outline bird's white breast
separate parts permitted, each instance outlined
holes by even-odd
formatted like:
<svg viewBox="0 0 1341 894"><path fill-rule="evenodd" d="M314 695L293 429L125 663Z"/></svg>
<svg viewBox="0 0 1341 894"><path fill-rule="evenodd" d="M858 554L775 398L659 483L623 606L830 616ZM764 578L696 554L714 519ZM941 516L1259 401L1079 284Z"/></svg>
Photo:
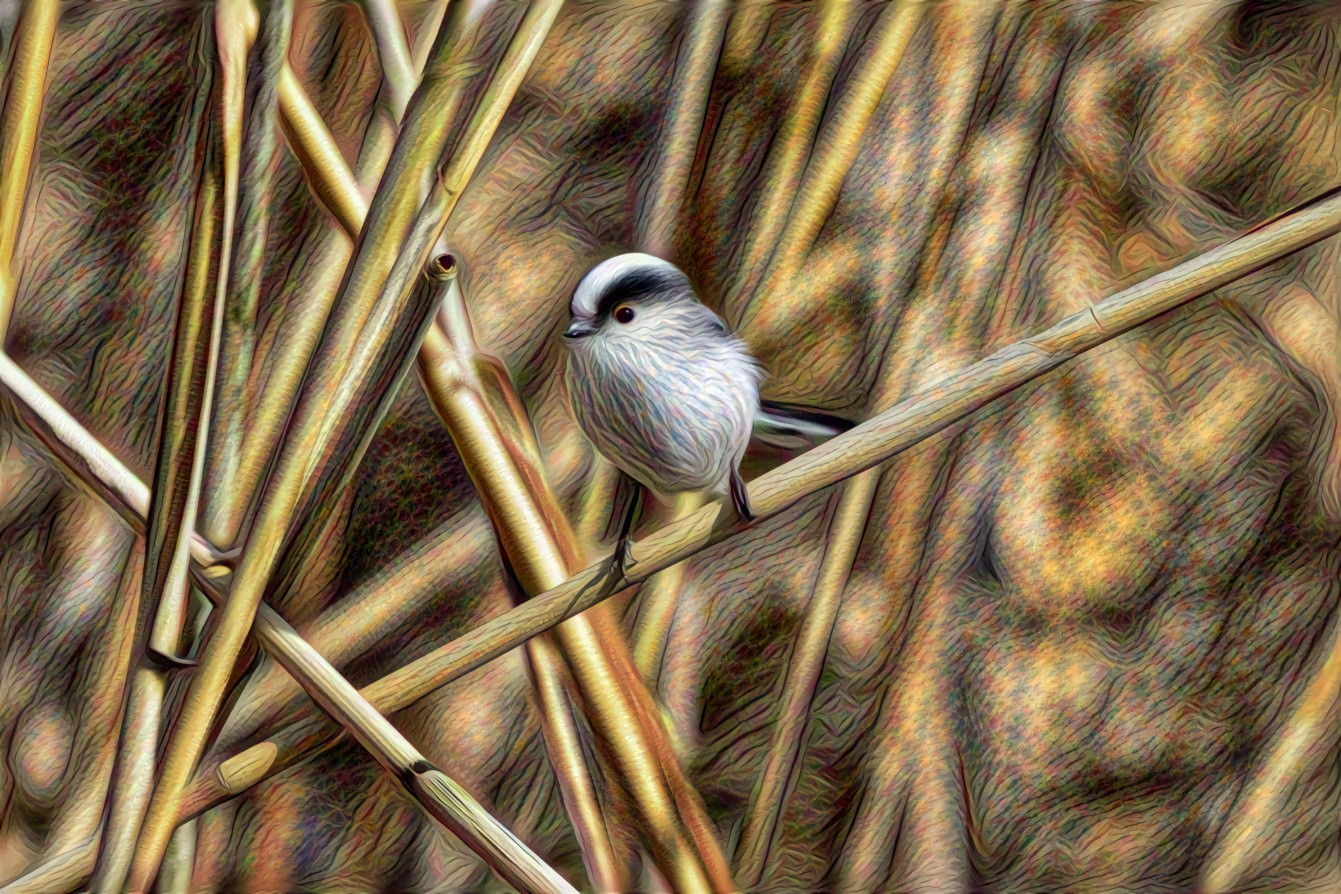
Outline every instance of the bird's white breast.
<svg viewBox="0 0 1341 894"><path fill-rule="evenodd" d="M747 447L758 402L757 367L737 339L726 336L708 341L699 340L691 345L673 339L655 340L608 339L571 353L566 377L577 423L606 458L646 486L662 494L705 489L724 491L729 472L738 465Z"/></svg>

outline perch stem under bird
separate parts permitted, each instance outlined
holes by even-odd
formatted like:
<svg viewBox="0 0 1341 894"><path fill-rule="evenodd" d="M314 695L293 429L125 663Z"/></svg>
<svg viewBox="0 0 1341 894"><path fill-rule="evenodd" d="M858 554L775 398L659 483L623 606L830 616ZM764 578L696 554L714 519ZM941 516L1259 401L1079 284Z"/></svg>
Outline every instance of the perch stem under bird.
<svg viewBox="0 0 1341 894"><path fill-rule="evenodd" d="M747 523L755 518L739 468L752 434L774 444L824 440L852 427L845 422L783 404L761 403L758 387L763 371L741 340L732 334L718 315L701 303L685 273L669 262L646 253L625 253L603 261L582 277L571 300L572 321L564 333L569 351L565 382L575 421L601 454L641 488L630 498L614 500L623 507L610 569L622 577L634 523L647 490L665 504L678 493L701 491L730 499L737 515Z"/></svg>

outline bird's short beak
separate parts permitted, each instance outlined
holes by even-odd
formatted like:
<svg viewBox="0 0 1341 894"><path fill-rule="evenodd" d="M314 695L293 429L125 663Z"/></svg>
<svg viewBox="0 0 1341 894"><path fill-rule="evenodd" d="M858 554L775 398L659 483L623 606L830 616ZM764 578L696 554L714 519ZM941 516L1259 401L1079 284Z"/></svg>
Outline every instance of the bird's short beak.
<svg viewBox="0 0 1341 894"><path fill-rule="evenodd" d="M597 327L588 322L580 320L574 320L564 332L564 336L571 339L582 338L593 334L597 331Z"/></svg>

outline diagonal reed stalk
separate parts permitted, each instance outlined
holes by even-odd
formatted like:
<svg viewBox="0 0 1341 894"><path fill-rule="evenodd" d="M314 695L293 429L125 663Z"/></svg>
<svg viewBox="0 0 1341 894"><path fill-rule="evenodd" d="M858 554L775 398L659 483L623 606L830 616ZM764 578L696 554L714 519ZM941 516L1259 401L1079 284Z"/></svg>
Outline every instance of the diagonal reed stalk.
<svg viewBox="0 0 1341 894"><path fill-rule="evenodd" d="M730 12L730 4L723 0L698 0L690 14L690 22L683 39L682 60L676 69L674 93L662 127L661 144L644 213L640 216L638 241L647 253L665 257L672 249L676 231L680 228L682 210L698 143L700 138L709 96Z"/></svg>
<svg viewBox="0 0 1341 894"><path fill-rule="evenodd" d="M817 42L796 102L769 152L763 174L765 186L759 191L762 205L755 214L740 269L743 273L738 286L745 295L753 292L768 258L775 252L792 203L799 194L801 179L848 36L856 5L852 0L825 0L821 8Z"/></svg>
<svg viewBox="0 0 1341 894"><path fill-rule="evenodd" d="M661 867L681 888L731 890L733 885L700 799L688 783L613 619L598 613L562 626L556 633L600 744L627 787L651 835L654 856ZM452 406L438 400L447 393L463 398L448 341L432 331L425 341L425 352L435 351L439 359L421 366L429 394L453 435L463 459L496 523L502 544L524 587L532 593L565 579L580 563L576 543L538 467L519 475L516 466L487 475L485 470L507 456L479 442L489 427L486 407ZM477 119L493 119L488 128L470 128L461 148L424 204L419 225L406 243L427 249L436 241L540 43L542 15L557 15L558 2L551 8L541 3L529 8L519 33L531 32L533 40L510 48L478 104ZM490 500L486 484L516 492L517 502ZM526 55L525 66L509 67L516 46L518 62ZM682 838L681 823L690 839ZM537 27L527 28L533 16Z"/></svg>
<svg viewBox="0 0 1341 894"><path fill-rule="evenodd" d="M760 778L751 793L735 855L736 871L744 884L755 887L762 881L772 844L801 764L807 720L841 602L880 477L879 469L870 469L838 485L836 503L815 588L786 671L782 704ZM876 105L903 56L923 10L919 0L901 0L885 9L874 52L853 76L851 85L839 102L834 121L812 157L789 217L774 247L758 295L773 295L775 289L786 288L829 214ZM756 340L766 340L781 322L764 301L754 319Z"/></svg>
<svg viewBox="0 0 1341 894"><path fill-rule="evenodd" d="M511 462L511 473L524 477L528 500L543 484L533 480L540 468L539 449L524 410L502 362L483 351L475 339L462 292L457 286L449 291L418 361L423 383L440 415L449 420L442 408L480 412L466 424L476 426L473 431L449 428L472 475L481 467L486 480L476 483L486 511L501 534L508 533L491 498L497 490L489 479L489 471L510 471L497 461ZM629 882L614 854L571 711L559 656L548 636L527 643L527 659L541 713L543 735L582 854L592 887L601 891L626 891ZM550 504L540 511L547 521L559 516L558 506ZM493 455L482 460L470 453L469 446L487 448ZM443 366L450 366L452 382L443 382Z"/></svg>
<svg viewBox="0 0 1341 894"><path fill-rule="evenodd" d="M413 65L401 18L392 0L362 0L362 6L376 42L392 117L399 122L402 118L419 80L419 72L422 67Z"/></svg>
<svg viewBox="0 0 1341 894"><path fill-rule="evenodd" d="M146 605L157 604L149 638L148 655L178 657L189 594L190 534L195 530L205 453L195 434L208 429L212 393L216 372L222 307L212 300L212 259L217 233L220 172L209 148L212 128L205 126L200 135L201 174L158 431L158 445L153 488L145 536L145 566L140 597ZM168 679L168 669L147 659L134 670L128 696L100 864L91 889L96 892L119 892L129 869L129 860L153 783L155 753ZM208 106L208 90L199 99Z"/></svg>
<svg viewBox="0 0 1341 894"><path fill-rule="evenodd" d="M740 327L752 328L768 336L778 327L777 315L785 312L785 302L770 302L766 298L785 288L818 235L820 229L834 207L842 181L855 158L868 122L906 50L921 17L926 0L894 0L882 11L874 49L841 98L832 124L817 143L799 188L794 180L785 195L795 197L784 228L774 229L775 246L772 252L759 258L768 260L760 277L745 281L748 299Z"/></svg>
<svg viewBox="0 0 1341 894"><path fill-rule="evenodd" d="M201 513L204 531L211 542L236 547L241 500L232 486L245 419L246 386L255 350L255 322L262 282L278 144L276 116L279 77L287 53L293 17L293 0L263 4L261 12L244 0L225 0L216 6L214 21L219 70L224 202L219 269L215 278L214 318L220 323L211 338L209 415L197 417L207 435L200 446L205 482ZM162 848L152 861L156 869L172 831L139 822L155 820L152 806L157 797L151 788L147 795L135 791L132 803L125 804L126 820L117 830L139 826L139 845L163 840ZM212 718L186 715L166 728L166 751L171 754L179 741L192 741L209 735ZM181 588L179 611L155 621L155 634L164 639L180 639L187 587L184 555L174 585ZM121 887L131 870L119 840L111 867L116 878L103 877L104 890ZM138 737L157 736L158 720L137 730ZM254 50L259 64L248 85L248 56ZM141 772L152 766L152 753L144 751ZM145 677L142 696L159 687ZM130 856L145 853L140 845L130 849ZM194 519L187 530L196 530Z"/></svg>
<svg viewBox="0 0 1341 894"><path fill-rule="evenodd" d="M826 545L814 591L786 669L782 704L772 731L772 740L760 777L751 793L735 855L736 875L747 888L757 887L762 880L774 840L800 765L810 708L838 614L839 606L864 530L880 476L879 469L869 469L839 484L834 514L826 534Z"/></svg>
<svg viewBox="0 0 1341 894"><path fill-rule="evenodd" d="M374 752L385 765L404 757L409 746L365 705L347 682L270 607L262 603L253 630L262 645L296 678L320 705L336 704L348 714L342 719L361 728L360 740L379 750ZM12 393L22 421L34 428L48 433L44 440L66 445L58 457L83 456L78 465L70 466L78 481L121 464L4 354L0 352L0 384ZM483 809L464 797L464 792L434 771L421 779L432 768L424 761L404 766L414 778L398 775L419 796L433 801L434 814L460 814L464 829L485 821ZM79 878L71 886L81 885L93 867L99 841L94 837L75 850L65 851L3 890L47 890L48 882L63 885L71 878ZM138 530L145 528L144 513L149 504L148 489L122 465L123 477L109 476L94 491L109 493L121 516L139 517ZM215 553L198 534L190 542L194 576L202 591L221 607L228 589L220 586L221 575L211 575ZM484 830L504 848L515 848L515 838L491 818ZM129 480L127 492L117 486ZM131 504L142 505L138 516Z"/></svg>
<svg viewBox="0 0 1341 894"><path fill-rule="evenodd" d="M931 385L862 424L750 483L749 490L758 521L778 514L810 494L876 466L1033 379L1147 321L1341 231L1341 192L1334 190L1271 222L1089 306L1030 338L1009 345ZM743 528L732 509L718 500L636 542L624 578L608 582L604 560L466 635L359 690L370 703L386 713L401 710L437 688L467 674L548 629L661 570L733 535ZM193 816L332 744L330 724L309 715L230 760L220 778L199 780L185 800Z"/></svg>
<svg viewBox="0 0 1341 894"><path fill-rule="evenodd" d="M13 268L18 232L28 188L28 178L35 146L50 58L60 6L58 0L33 0L23 5L16 31L14 53L8 77L9 84L0 131L0 349L3 349L17 287L17 275Z"/></svg>
<svg viewBox="0 0 1341 894"><path fill-rule="evenodd" d="M290 149L305 170L318 169L326 173L322 178L309 178L308 182L319 200L333 215L352 240L357 239L359 230L367 215L368 205L353 174L345 164L333 137L291 68L286 64L282 69L279 88L280 123ZM334 299L334 288L329 291L329 298ZM334 181L334 188L326 186Z"/></svg>
<svg viewBox="0 0 1341 894"><path fill-rule="evenodd" d="M1195 890L1200 894L1228 894L1244 890L1250 880L1249 872L1260 861L1280 830L1278 819L1293 790L1309 767L1316 767L1325 760L1317 744L1329 735L1328 728L1336 723L1336 710L1341 698L1341 625L1333 624L1330 639L1321 664L1291 708L1270 746L1240 792L1225 824L1201 869Z"/></svg>
<svg viewBox="0 0 1341 894"><path fill-rule="evenodd" d="M298 273L288 306L292 322L282 332L283 350L270 350L267 379L253 383L247 435L234 484L242 494L254 491L291 412L306 367L329 314L369 205L356 184L379 181L391 152L399 122L384 122L382 114L367 128L356 183L327 127L287 65L280 92L281 123L295 156L309 174L308 183L321 202L332 212L344 230L328 229L322 236L323 243L313 260ZM377 639L379 629L397 623L396 614L412 614L430 593L416 588L417 600L382 587L368 594L361 612L375 612L377 619L361 614L369 623L344 626L342 613L333 616L331 626L314 630L314 645L337 666L350 659L362 642ZM243 721L256 706L267 701L279 705L296 691L291 679L281 673L260 676L241 695L242 700L226 721L215 747L253 735L256 727L247 730ZM429 49L442 24L447 4L440 2L416 39L415 72L421 72ZM458 567L458 557L454 552L433 550L445 567ZM448 27L473 29L479 20L457 16Z"/></svg>
<svg viewBox="0 0 1341 894"><path fill-rule="evenodd" d="M262 16L248 0L223 0L216 8L215 19L220 72L220 106L222 119L224 203L220 270L217 279L217 302L223 309L223 327L219 337L220 368L206 448L207 465L202 527L208 541L230 548L236 547L245 499L234 487L246 408L246 383L255 349L255 320L262 280L277 145L276 120L280 76L291 30L292 2L287 0L268 6L263 33L257 35ZM254 88L247 97L248 55L258 39L261 69L253 78Z"/></svg>

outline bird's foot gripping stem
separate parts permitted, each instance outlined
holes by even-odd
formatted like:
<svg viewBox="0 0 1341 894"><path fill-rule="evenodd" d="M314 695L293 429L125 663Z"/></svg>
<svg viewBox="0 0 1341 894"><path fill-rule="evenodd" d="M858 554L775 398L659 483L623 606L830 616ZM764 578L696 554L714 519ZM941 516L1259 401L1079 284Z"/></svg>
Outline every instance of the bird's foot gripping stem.
<svg viewBox="0 0 1341 894"><path fill-rule="evenodd" d="M753 521L754 515L749 502L748 493L744 482L739 473L739 469L733 469L730 474L729 487L730 497L735 511L744 522L749 523Z"/></svg>

